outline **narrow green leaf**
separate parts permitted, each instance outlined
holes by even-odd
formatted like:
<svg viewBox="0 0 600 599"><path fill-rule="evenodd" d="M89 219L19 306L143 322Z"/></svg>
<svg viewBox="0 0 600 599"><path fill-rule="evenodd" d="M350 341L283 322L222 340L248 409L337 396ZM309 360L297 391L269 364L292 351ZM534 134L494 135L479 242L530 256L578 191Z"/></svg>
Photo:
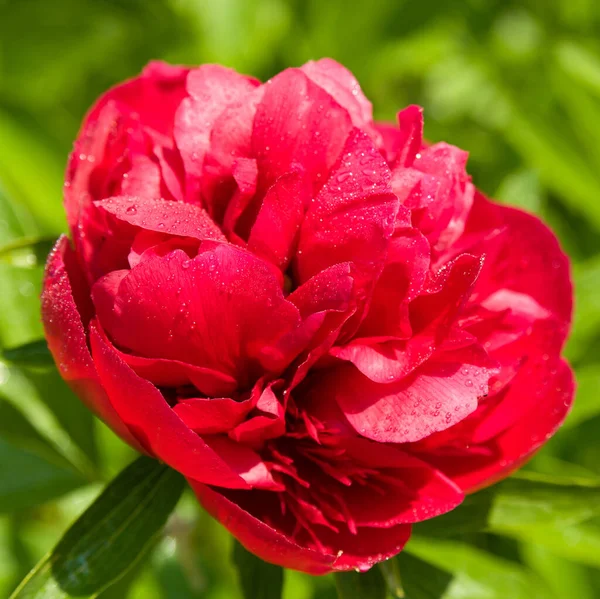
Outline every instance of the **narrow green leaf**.
<svg viewBox="0 0 600 599"><path fill-rule="evenodd" d="M600 59L594 54L581 45L575 42L564 41L557 44L555 51L555 55L558 66L571 76L575 80L582 84L586 85L589 89L600 96Z"/></svg>
<svg viewBox="0 0 600 599"><path fill-rule="evenodd" d="M567 357L573 361L584 357L590 341L600 333L600 255L590 259L577 265L574 269L575 302L577 307L574 315L573 330L567 345Z"/></svg>
<svg viewBox="0 0 600 599"><path fill-rule="evenodd" d="M386 582L380 569L375 567L364 573L353 572L337 573L334 575L336 584L339 599L385 599L387 596L387 587Z"/></svg>
<svg viewBox="0 0 600 599"><path fill-rule="evenodd" d="M478 548L461 542L436 539L425 539L413 536L404 550L437 568L450 574L454 577L442 594L434 599L555 599L553 595L540 578L521 566ZM412 599L407 591L407 599Z"/></svg>
<svg viewBox="0 0 600 599"><path fill-rule="evenodd" d="M12 348L8 348L3 351L3 359L18 366L27 367L37 367L54 366L54 361L48 347L45 339L40 339Z"/></svg>
<svg viewBox="0 0 600 599"><path fill-rule="evenodd" d="M539 574L554 591L558 597L575 597L579 599L595 599L596 595L592 587L588 569L582 565L560 557L543 547L529 543L522 543L520 554L525 563L533 570Z"/></svg>
<svg viewBox="0 0 600 599"><path fill-rule="evenodd" d="M237 568L242 592L245 599L280 599L282 595L284 572L282 568L265 562L248 551L239 543L235 540L233 551L233 561Z"/></svg>
<svg viewBox="0 0 600 599"><path fill-rule="evenodd" d="M499 533L531 527L549 525L565 526L584 521L600 514L600 479L568 478L544 475L528 472L521 472L499 484L470 496L456 509L441 517L417 524L414 529L420 534L431 536L449 536L466 532L487 531Z"/></svg>
<svg viewBox="0 0 600 599"><path fill-rule="evenodd" d="M578 369L577 374L576 400L573 405L573 407L565 422L565 426L571 428L576 426L583 422L600 415L600 403L598 393L600 386L600 367L596 364L592 364Z"/></svg>
<svg viewBox="0 0 600 599"><path fill-rule="evenodd" d="M56 465L70 469L76 469L57 449L48 439L41 435L39 431L34 427L14 405L4 399L0 396L0 437L15 447L34 454Z"/></svg>
<svg viewBox="0 0 600 599"><path fill-rule="evenodd" d="M405 595L402 583L398 560L394 559L391 559L378 563L390 593L394 598L403 599Z"/></svg>
<svg viewBox="0 0 600 599"><path fill-rule="evenodd" d="M31 425L39 434L50 442L53 447L90 480L98 479L96 464L94 416L75 396L61 378L56 369L30 369L26 373L17 367L0 360L0 398L11 404Z"/></svg>
<svg viewBox="0 0 600 599"><path fill-rule="evenodd" d="M15 446L4 439L0 439L0 513L8 513L39 505L51 499L58 497L87 483L87 480L70 468L49 462L34 453Z"/></svg>
<svg viewBox="0 0 600 599"><path fill-rule="evenodd" d="M184 480L178 473L147 457L140 457L118 475L67 532L55 548L30 574L13 594L11 599L60 599L68 597L92 597L122 576L153 543L176 504L184 488Z"/></svg>
<svg viewBox="0 0 600 599"><path fill-rule="evenodd" d="M453 575L406 552L403 552L393 559L398 565L401 576L406 599L440 599L444 594L453 580Z"/></svg>
<svg viewBox="0 0 600 599"><path fill-rule="evenodd" d="M16 266L24 268L31 268L35 266L44 264L48 255L55 243L56 237L21 237L0 246L0 261Z"/></svg>

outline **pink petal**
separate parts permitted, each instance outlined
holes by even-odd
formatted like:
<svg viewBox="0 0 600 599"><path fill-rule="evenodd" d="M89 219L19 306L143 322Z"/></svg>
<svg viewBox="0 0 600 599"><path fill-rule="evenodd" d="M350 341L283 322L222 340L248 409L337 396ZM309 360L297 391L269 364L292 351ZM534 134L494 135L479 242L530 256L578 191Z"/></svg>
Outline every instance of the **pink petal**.
<svg viewBox="0 0 600 599"><path fill-rule="evenodd" d="M477 291L480 297L484 297L502 289L507 289L530 296L542 307L549 311L561 322L565 323L563 334L565 338L572 315L572 288L570 268L568 258L561 249L555 236L538 218L514 208L494 204L478 193L467 226L467 231L471 236L476 232L489 231L495 228L505 228L506 232L499 250L486 264Z"/></svg>
<svg viewBox="0 0 600 599"><path fill-rule="evenodd" d="M216 220L221 219L234 191L234 183L232 179L234 176L238 185L240 185L239 177L233 172L240 169L237 163L249 160L255 164L252 152L252 132L255 114L259 103L264 95L265 86L256 87L251 93L245 95L243 99L226 107L215 121L210 140L210 145L205 156L203 174L201 183L203 195L210 213Z"/></svg>
<svg viewBox="0 0 600 599"><path fill-rule="evenodd" d="M410 228L392 238L390 243L385 267L375 286L368 313L356 336L364 337L384 336L388 337L405 338L411 334L411 328L408 316L408 303L418 295L424 284L430 265L430 249L428 241L418 230Z"/></svg>
<svg viewBox="0 0 600 599"><path fill-rule="evenodd" d="M325 528L319 532L319 539L324 546L326 551L337 551L337 556L332 569L336 571L356 570L362 572L366 571L377 564L398 554L404 547L408 541L411 533L411 525L400 524L387 528L358 527L356 535L352 533L345 527L341 527L340 531L336 533Z"/></svg>
<svg viewBox="0 0 600 599"><path fill-rule="evenodd" d="M333 370L312 393L320 392L323 397L335 399L350 423L359 434L376 441L398 443L417 441L437 431L443 430L460 421L476 409L478 397L485 395L490 372L485 368L471 368L460 362L456 363L431 359L411 376L398 382L386 385L373 382L351 366L342 366Z"/></svg>
<svg viewBox="0 0 600 599"><path fill-rule="evenodd" d="M434 455L421 454L424 459L433 464L450 477L466 492L470 493L501 480L520 467L554 434L564 420L572 405L575 383L572 371L565 361L557 361L548 365L548 373L547 395L538 399L533 409L512 426L497 437L481 445L468 445L470 441L468 437L464 439L467 449L455 457L443 447Z"/></svg>
<svg viewBox="0 0 600 599"><path fill-rule="evenodd" d="M253 408L253 403L250 398L242 402L227 398L191 398L178 401L173 410L188 427L199 434L206 435L221 433L226 433L242 422Z"/></svg>
<svg viewBox="0 0 600 599"><path fill-rule="evenodd" d="M347 489L343 497L357 526L388 527L403 523L408 524L417 522L441 515L457 507L462 501L464 496L459 487L440 472L425 462L406 453L397 448L370 442L363 439L352 439L347 447L347 454L357 461L374 468L383 469L388 478L383 478L377 492L367 486L353 485Z"/></svg>
<svg viewBox="0 0 600 599"><path fill-rule="evenodd" d="M115 349L119 356L136 374L160 387L171 387L175 388L180 386L193 385L202 393L211 397L226 397L236 391L238 384L234 378L218 371L193 365L175 360L151 358L146 358L122 352Z"/></svg>
<svg viewBox="0 0 600 599"><path fill-rule="evenodd" d="M95 202L95 205L101 208L118 219L145 230L184 237L188 237L201 240L212 239L226 241L218 226L214 223L205 210L196 205L147 197L125 196L118 196Z"/></svg>
<svg viewBox="0 0 600 599"><path fill-rule="evenodd" d="M423 109L415 105L410 105L398 113L399 131L399 138L396 142L398 145L397 156L393 164L404 167L412 165L417 155L423 146Z"/></svg>

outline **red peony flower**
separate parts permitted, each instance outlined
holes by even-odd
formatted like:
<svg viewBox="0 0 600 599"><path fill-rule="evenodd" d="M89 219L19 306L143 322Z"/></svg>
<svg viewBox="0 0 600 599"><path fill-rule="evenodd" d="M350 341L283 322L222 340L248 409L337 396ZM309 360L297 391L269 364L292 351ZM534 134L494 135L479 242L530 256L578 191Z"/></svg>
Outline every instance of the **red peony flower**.
<svg viewBox="0 0 600 599"><path fill-rule="evenodd" d="M504 477L523 463L556 430L569 409L573 393L572 373L560 354L571 320L572 296L568 262L551 232L535 216L490 202L474 188L465 170L467 153L445 143L429 145L422 140L422 111L414 105L400 112L398 126L374 124L370 105L350 72L328 59L284 71L265 84L214 64L188 69L152 62L139 77L107 92L87 117L70 160L65 187L65 203L73 243L61 237L47 264L42 313L49 345L63 375L87 405L133 448L161 459L187 477L202 505L249 549L268 561L313 573L368 567L402 550L413 523L445 513L461 503L463 494Z"/></svg>

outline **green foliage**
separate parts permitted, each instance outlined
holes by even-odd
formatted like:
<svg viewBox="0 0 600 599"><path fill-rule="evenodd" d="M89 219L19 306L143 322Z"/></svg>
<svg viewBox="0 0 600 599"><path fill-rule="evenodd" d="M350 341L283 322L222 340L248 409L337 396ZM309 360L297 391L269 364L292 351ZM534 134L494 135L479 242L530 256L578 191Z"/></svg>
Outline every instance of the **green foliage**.
<svg viewBox="0 0 600 599"><path fill-rule="evenodd" d="M365 573L351 572L337 573L334 575L339 599L386 599L387 595L387 586L383 575L379 568L375 567Z"/></svg>
<svg viewBox="0 0 600 599"><path fill-rule="evenodd" d="M244 599L281 599L282 593L284 573L282 568L269 564L258 558L248 551L239 542L234 542L233 560L237 568Z"/></svg>
<svg viewBox="0 0 600 599"><path fill-rule="evenodd" d="M537 455L522 475L470 497L455 513L418 525L406 553L367 575L312 578L288 571L283 599L334 599L346 582L354 593L363 588L381 589L382 575L394 597L459 599L600 597L600 435L600 42L600 5L592 0L473 0L462 2L392 0L348 2L341 0L129 0L2 0L0 4L0 407L0 596L8 596L26 572L53 546L99 485L131 460L132 452L81 405L50 365L43 343L38 307L43 262L52 240L67 228L60 200L65 161L83 116L100 92L137 72L153 57L181 63L221 62L265 79L284 67L329 54L353 70L371 99L378 119L392 120L398 108L414 102L425 106L426 137L458 144L470 152L469 168L477 185L501 201L537 212L550 223L574 262L576 305L574 328L566 351L577 370L577 401L564 429ZM192 496L179 503L173 525L148 559L100 594L103 599L240 599L247 585L239 584L229 558L231 540L219 525L200 512ZM281 571L268 568L276 590ZM253 568L246 555L242 571Z"/></svg>
<svg viewBox="0 0 600 599"><path fill-rule="evenodd" d="M156 539L171 512L179 499L184 487L183 476L149 458L141 457L123 471L104 491L67 532L51 553L42 560L14 593L11 599L60 599L68 597L92 597L124 574Z"/></svg>

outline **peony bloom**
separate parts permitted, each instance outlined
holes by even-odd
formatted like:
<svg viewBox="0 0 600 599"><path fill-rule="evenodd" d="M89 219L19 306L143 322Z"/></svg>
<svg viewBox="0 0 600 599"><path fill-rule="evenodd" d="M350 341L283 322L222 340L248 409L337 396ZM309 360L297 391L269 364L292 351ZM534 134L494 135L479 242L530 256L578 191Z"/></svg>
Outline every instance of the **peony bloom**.
<svg viewBox="0 0 600 599"><path fill-rule="evenodd" d="M353 76L336 62L326 59L283 71L265 84L215 64L188 69L152 62L139 77L108 91L88 114L70 159L65 186L65 203L72 240L62 237L48 260L43 297L43 317L48 342L62 375L90 408L133 448L160 459L187 477L201 504L253 552L268 561L315 574L337 570L364 569L401 551L413 524L457 507L466 493L504 477L522 464L559 427L574 395L571 370L559 356L571 321L572 295L568 262L552 233L533 215L492 203L476 190L465 170L467 153L446 143L424 143L422 111L413 105L399 112L397 126L373 123L370 105Z"/></svg>

